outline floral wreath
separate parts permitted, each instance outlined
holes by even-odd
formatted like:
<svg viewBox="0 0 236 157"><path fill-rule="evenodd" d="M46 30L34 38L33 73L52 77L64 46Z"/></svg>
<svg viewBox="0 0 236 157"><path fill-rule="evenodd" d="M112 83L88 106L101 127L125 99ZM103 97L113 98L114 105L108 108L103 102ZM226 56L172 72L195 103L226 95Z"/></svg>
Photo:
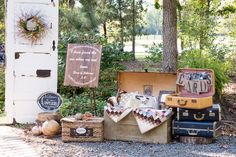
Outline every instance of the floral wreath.
<svg viewBox="0 0 236 157"><path fill-rule="evenodd" d="M47 27L46 21L44 18L44 16L39 13L41 12L25 12L27 13L22 13L17 22L18 31L19 35L20 36L28 40L33 44L43 39L46 35L48 30L48 25Z"/></svg>

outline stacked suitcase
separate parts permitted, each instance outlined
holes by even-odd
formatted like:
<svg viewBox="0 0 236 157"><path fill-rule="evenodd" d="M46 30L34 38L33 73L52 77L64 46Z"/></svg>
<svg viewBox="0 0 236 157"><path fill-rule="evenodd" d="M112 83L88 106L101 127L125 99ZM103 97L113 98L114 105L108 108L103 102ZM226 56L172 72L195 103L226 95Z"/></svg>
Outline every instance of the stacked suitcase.
<svg viewBox="0 0 236 157"><path fill-rule="evenodd" d="M175 137L187 136L194 137L215 138L220 135L221 131L220 125L221 115L221 109L219 104L213 104L213 97L215 90L214 85L215 87L214 80L214 74L212 70L204 69L178 69L178 76L176 84L177 84L177 94L166 96L166 105L172 107L177 107L177 112L175 120L173 120L172 128L172 132Z"/></svg>

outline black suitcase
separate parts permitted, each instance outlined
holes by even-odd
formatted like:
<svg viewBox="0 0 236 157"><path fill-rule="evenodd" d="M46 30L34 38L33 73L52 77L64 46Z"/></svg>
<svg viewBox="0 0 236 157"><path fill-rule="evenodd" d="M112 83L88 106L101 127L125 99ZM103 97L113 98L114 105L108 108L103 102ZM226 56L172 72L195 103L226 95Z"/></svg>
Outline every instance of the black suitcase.
<svg viewBox="0 0 236 157"><path fill-rule="evenodd" d="M221 123L219 122L200 122L184 121L180 121L174 120L172 126L172 133L175 137L182 136L190 136L201 137L214 138L221 135Z"/></svg>
<svg viewBox="0 0 236 157"><path fill-rule="evenodd" d="M210 122L219 121L221 120L221 108L219 104L213 104L213 106L209 108L200 110L186 109L181 108L177 108L177 120L182 121L206 121Z"/></svg>

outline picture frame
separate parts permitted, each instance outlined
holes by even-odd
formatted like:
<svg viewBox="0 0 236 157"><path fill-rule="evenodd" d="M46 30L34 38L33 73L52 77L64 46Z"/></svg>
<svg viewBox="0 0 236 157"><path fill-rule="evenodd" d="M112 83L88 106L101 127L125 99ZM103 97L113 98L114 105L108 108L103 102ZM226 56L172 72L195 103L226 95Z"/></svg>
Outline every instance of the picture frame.
<svg viewBox="0 0 236 157"><path fill-rule="evenodd" d="M144 88L143 94L148 96L152 96L153 94L153 86L151 85L144 85L144 86L143 90Z"/></svg>

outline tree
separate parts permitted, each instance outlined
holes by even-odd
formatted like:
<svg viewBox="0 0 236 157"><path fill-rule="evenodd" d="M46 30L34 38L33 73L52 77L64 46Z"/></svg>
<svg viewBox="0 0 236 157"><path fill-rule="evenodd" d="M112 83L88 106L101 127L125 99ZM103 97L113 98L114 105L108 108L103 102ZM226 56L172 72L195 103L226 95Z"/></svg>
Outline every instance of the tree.
<svg viewBox="0 0 236 157"><path fill-rule="evenodd" d="M5 9L4 4L4 0L0 0L1 7L0 8L0 43L4 43L5 39L5 32L4 17L4 13Z"/></svg>
<svg viewBox="0 0 236 157"><path fill-rule="evenodd" d="M134 60L135 60L135 43L136 29L135 31L136 27L136 19L135 21L136 15L136 11L135 0L133 0L132 7L132 48Z"/></svg>
<svg viewBox="0 0 236 157"><path fill-rule="evenodd" d="M162 70L165 72L176 72L177 70L177 58L178 54L177 45L177 19L176 4L176 0L164 0L163 3L163 57Z"/></svg>
<svg viewBox="0 0 236 157"><path fill-rule="evenodd" d="M134 41L136 34L138 34L143 25L144 13L146 11L143 6L143 0L112 0L112 6L114 10L116 13L112 20L109 22L113 24L112 25L110 29L111 32L113 32L113 36L116 40L120 42L122 47L124 47L124 42L127 41L133 40L133 43L135 43Z"/></svg>
<svg viewBox="0 0 236 157"><path fill-rule="evenodd" d="M146 23L143 30L144 33L149 35L152 34L160 34L158 35L162 34L162 20L163 22L162 13L162 9L157 9L151 6L150 6L146 14L146 21L145 21Z"/></svg>

